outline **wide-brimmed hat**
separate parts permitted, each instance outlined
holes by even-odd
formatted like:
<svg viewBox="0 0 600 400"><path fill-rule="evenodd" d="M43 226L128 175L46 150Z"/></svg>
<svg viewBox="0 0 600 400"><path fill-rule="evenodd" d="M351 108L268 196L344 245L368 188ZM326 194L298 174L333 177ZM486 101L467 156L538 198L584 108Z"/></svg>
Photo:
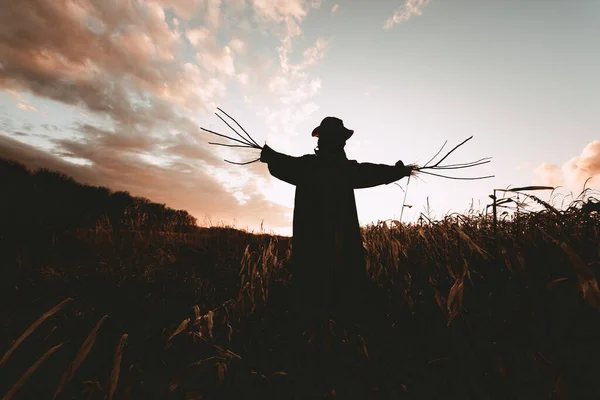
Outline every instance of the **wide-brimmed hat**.
<svg viewBox="0 0 600 400"><path fill-rule="evenodd" d="M343 122L341 119L334 117L327 117L322 120L321 124L312 131L312 137L322 137L332 135L341 135L346 141L353 135L354 131L344 127Z"/></svg>

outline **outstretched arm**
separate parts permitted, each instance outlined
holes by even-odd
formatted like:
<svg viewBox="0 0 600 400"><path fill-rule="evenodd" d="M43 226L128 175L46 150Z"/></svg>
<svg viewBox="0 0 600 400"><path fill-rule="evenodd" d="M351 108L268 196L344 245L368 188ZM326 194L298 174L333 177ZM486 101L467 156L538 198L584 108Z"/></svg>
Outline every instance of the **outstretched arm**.
<svg viewBox="0 0 600 400"><path fill-rule="evenodd" d="M367 163L356 163L353 168L352 176L351 176L353 188L357 189L362 188L367 188L394 182L410 175L412 171L411 167L404 166L403 162L399 161L394 166L381 164Z"/></svg>
<svg viewBox="0 0 600 400"><path fill-rule="evenodd" d="M294 157L280 153L272 149L267 145L265 144L261 153L260 161L268 164L269 172L275 177L293 185L297 185L302 180L304 163L302 157Z"/></svg>

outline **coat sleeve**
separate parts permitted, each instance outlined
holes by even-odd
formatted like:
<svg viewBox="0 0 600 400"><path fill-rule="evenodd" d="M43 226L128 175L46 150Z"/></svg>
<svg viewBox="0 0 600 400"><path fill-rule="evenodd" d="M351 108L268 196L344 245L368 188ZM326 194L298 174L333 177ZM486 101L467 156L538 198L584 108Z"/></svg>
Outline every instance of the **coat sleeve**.
<svg viewBox="0 0 600 400"><path fill-rule="evenodd" d="M350 175L351 183L354 189L367 188L394 182L410 175L411 170L403 166L393 166L381 164L367 163L361 163L355 162L351 167L351 173Z"/></svg>
<svg viewBox="0 0 600 400"><path fill-rule="evenodd" d="M302 181L306 164L304 157L295 157L280 153L265 145L261 153L261 161L268 164L269 171L274 177L293 185L297 185Z"/></svg>

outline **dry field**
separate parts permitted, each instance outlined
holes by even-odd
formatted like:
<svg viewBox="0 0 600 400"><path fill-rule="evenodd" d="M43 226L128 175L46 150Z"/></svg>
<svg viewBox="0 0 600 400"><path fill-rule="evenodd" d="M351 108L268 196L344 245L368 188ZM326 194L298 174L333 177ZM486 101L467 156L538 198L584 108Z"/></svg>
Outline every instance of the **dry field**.
<svg viewBox="0 0 600 400"><path fill-rule="evenodd" d="M44 230L15 238L5 235L0 242L2 265L0 315L0 394L5 399L319 399L333 388L338 399L600 399L600 387L596 382L600 369L600 294L597 279L600 268L600 216L581 201L561 212L548 205L543 210L500 220L495 228L491 217L483 215L451 215L442 220L406 225L391 221L364 229L370 281L367 304L356 312L360 327L344 327L332 320L328 326L330 345L326 354L297 329L290 317L289 239L222 228L195 234L115 230L104 221L92 229L51 232Z"/></svg>

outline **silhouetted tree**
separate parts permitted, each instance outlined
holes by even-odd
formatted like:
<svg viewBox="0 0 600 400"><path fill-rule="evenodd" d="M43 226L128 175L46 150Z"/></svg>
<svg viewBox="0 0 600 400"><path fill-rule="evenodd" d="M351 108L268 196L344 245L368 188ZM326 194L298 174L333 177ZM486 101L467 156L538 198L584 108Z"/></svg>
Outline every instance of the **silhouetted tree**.
<svg viewBox="0 0 600 400"><path fill-rule="evenodd" d="M0 209L2 213L0 228L0 234L12 233L20 236L34 232L53 232L77 228L93 228L99 220L108 219L114 230L130 229L147 230L165 230L181 232L191 232L197 228L196 219L183 210L175 210L163 204L155 203L146 198L132 196L126 191L112 192L109 188L80 184L66 174L44 168L31 171L21 164L10 160L0 159L0 180L2 184L0 199Z"/></svg>

